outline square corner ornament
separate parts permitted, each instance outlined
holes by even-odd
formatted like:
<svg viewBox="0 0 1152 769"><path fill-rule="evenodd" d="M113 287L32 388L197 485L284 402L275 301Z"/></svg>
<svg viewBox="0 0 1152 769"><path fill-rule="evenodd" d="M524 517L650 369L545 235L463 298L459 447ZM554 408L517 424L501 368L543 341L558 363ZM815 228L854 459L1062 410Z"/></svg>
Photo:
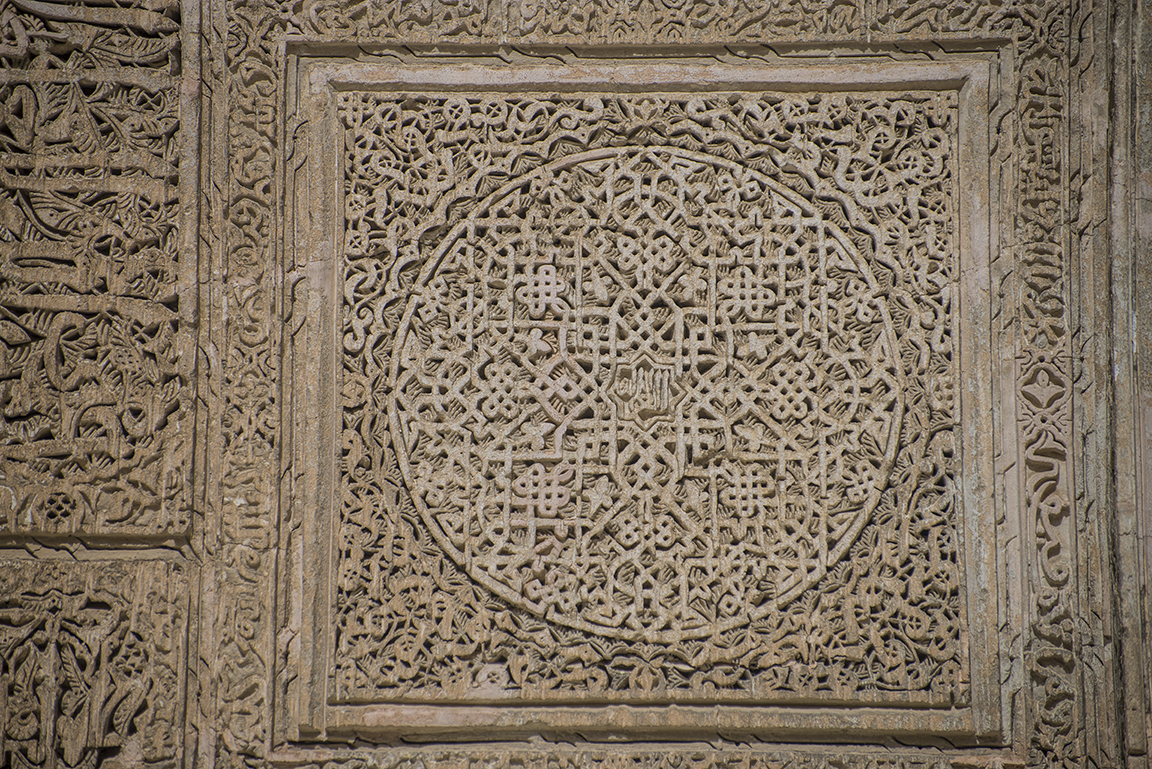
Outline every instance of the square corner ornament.
<svg viewBox="0 0 1152 769"><path fill-rule="evenodd" d="M296 98L308 124L307 159L294 179L292 228L307 275L295 294L304 334L292 381L300 413L297 450L322 458L299 497L308 540L323 545L303 560L326 576L298 590L312 649L300 730L404 735L538 731L791 734L814 728L943 736L964 744L1003 738L995 616L997 526L993 498L988 109L994 69L988 56L956 56L933 62L796 65L598 61L569 66L497 68L463 62L407 66L301 56L296 63Z"/></svg>

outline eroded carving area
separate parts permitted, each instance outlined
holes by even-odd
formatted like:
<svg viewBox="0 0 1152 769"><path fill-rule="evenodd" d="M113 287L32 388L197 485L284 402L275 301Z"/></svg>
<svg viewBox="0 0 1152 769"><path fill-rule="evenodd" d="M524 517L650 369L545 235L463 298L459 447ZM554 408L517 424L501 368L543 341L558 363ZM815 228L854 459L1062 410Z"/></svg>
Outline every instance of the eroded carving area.
<svg viewBox="0 0 1152 769"><path fill-rule="evenodd" d="M344 486L337 664L344 693L446 691L456 696L653 696L763 697L788 692L846 697L864 689L962 698L960 584L954 484L955 362L951 292L954 276L954 94L926 93L889 96L479 97L342 96L347 151L343 397Z"/></svg>

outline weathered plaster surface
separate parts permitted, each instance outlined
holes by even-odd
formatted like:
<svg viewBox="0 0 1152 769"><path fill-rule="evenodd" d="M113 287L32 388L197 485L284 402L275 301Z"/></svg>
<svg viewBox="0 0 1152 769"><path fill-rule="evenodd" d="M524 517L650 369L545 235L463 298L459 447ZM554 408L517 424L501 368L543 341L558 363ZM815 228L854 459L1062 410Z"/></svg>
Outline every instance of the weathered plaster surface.
<svg viewBox="0 0 1152 769"><path fill-rule="evenodd" d="M1152 500L1152 250L1152 17L1148 3L676 0L184 0L0 0L0 765L18 767L402 766L469 767L1147 766L1150 736Z"/></svg>

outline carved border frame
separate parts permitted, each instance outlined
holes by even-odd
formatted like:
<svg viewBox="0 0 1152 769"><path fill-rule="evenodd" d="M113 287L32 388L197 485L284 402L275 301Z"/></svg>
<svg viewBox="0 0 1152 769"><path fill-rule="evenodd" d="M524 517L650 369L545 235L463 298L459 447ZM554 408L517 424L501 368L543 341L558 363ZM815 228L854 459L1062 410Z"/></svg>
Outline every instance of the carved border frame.
<svg viewBox="0 0 1152 769"><path fill-rule="evenodd" d="M305 120L307 152L288 184L285 243L302 275L294 290L291 388L285 392L294 416L289 461L299 469L289 516L302 526L289 545L296 573L287 574L292 608L308 641L301 649L299 694L288 720L299 724L300 736L371 734L381 737L456 738L482 730L487 739L556 732L586 735L616 733L625 718L629 735L657 739L723 733L806 739L835 732L839 741L887 735L915 741L943 735L956 742L997 743L1005 733L998 688L1000 671L994 597L998 592L994 499L994 457L1002 449L992 433L993 344L991 296L995 214L989 202L988 104L1001 99L996 54L956 54L932 62L877 62L847 53L832 64L751 61L690 64L620 58L509 67L445 61L410 64L359 62L349 58L289 54L289 105ZM333 542L338 491L335 380L339 365L338 303L343 221L343 135L334 104L339 91L459 90L466 92L619 90L622 82L630 93L652 90L877 92L908 90L953 90L959 92L959 300L953 321L959 325L962 538L968 624L966 630L973 705L942 711L895 699L807 704L774 697L742 704L647 706L599 706L510 700L502 705L409 703L334 704L331 677L332 589L336 555Z"/></svg>
<svg viewBox="0 0 1152 769"><path fill-rule="evenodd" d="M1149 175L1152 5L1146 0L1048 0L980 3L873 0L691 1L538 0L180 0L181 250L190 255L181 276L181 369L195 380L190 524L161 532L21 534L4 540L9 555L40 564L59 558L70 574L127 556L166 564L180 546L197 610L188 611L188 701L183 762L200 766L443 766L544 767L818 767L834 752L839 766L1148 766L1152 692L1147 617L1152 616L1149 436L1152 432L1152 311L1140 289L1152 275ZM289 103L290 48L303 45L314 52L395 46L414 55L471 46L514 57L520 44L566 54L566 47L622 44L674 55L730 50L820 58L837 46L856 45L872 56L927 56L937 51L1002 50L1005 93L991 108L993 233L999 240L992 297L997 402L1009 405L994 420L1004 451L996 460L999 613L1002 717L1013 726L1007 749L753 746L716 741L682 746L494 743L425 748L310 745L297 741L284 714L298 694L297 659L308 650L286 591L300 524L290 505L299 470L286 449L292 445L292 342L304 319L293 315L295 284L304 275L282 250L286 180L304 160L297 148L301 118ZM632 9L664 7L661 24L645 25ZM83 16L85 6L48 2L39 10ZM172 4L94 3L115 13Z"/></svg>
<svg viewBox="0 0 1152 769"><path fill-rule="evenodd" d="M1133 736L1120 748L1122 704L1115 701L1119 661L1114 652L1112 480L1107 467L1086 474L1084 462L1111 452L1109 375L1113 347L1128 343L1113 336L1107 237L1095 232L1108 197L1109 118L1098 104L1129 65L1147 70L1147 56L1126 49L1124 30L1113 40L1112 3L1097 0L973 6L961 14L932 3L895 6L862 0L841 15L819 13L777 29L727 33L717 28L695 33L687 44L716 43L755 50L767 45L791 55L821 55L830 39L914 51L1000 46L1011 53L1007 75L1015 94L994 107L993 184L1004 280L996 286L993 319L1005 342L994 366L1016 383L1002 394L1011 407L996 418L996 432L1026 446L1047 440L1028 427L1022 392L1040 368L1057 381L1057 400L1046 404L1051 448L1039 463L1006 455L997 459L996 497L1004 499L1006 516L996 524L1008 534L1001 562L1005 582L1022 586L1020 603L998 600L1003 648L1001 685L1012 702L1013 741L1008 753L912 754L906 751L836 750L846 766L1006 765L1074 766L1086 763L1143 765L1143 740ZM299 522L276 512L292 492L294 469L278 478L269 462L291 430L275 359L300 322L279 309L301 275L295 264L282 262L270 229L278 219L286 167L295 167L298 120L284 105L287 41L320 46L386 43L421 45L607 42L605 38L557 27L571 4L557 3L528 27L504 13L502 0L466 4L430 3L427 18L392 19L388 4L311 0L290 8L267 0L209 0L204 27L211 156L232 161L204 169L203 225L212 255L211 275L230 268L228 284L212 294L220 326L204 342L212 363L209 450L220 457L219 478L209 486L206 570L198 754L207 765L359 766L413 762L449 766L625 765L619 750L553 747L528 752L495 746L463 746L451 752L306 747L273 718L273 705L297 686L287 662L303 644L276 577L293 569L287 544ZM636 751L628 765L816 766L820 754L781 747L777 750ZM1041 306L1055 324L1055 347L1038 338L1036 320L1021 321L1016 308ZM217 423L228 403L262 431L259 437ZM640 45L686 44L642 29L634 41ZM1042 217L1033 188L1056 203L1056 218ZM1053 489L1065 500L1056 516L1041 520ZM260 219L257 227L231 204L251 200ZM1121 554L1123 578L1141 572L1140 559ZM1063 568L1048 571L1053 538L1062 545ZM1139 640L1124 647L1126 665L1139 658ZM245 386L238 360L258 362ZM1029 151L1016 168L1012 146L1016 142ZM1147 28L1147 5L1138 2L1139 28ZM1073 464L1086 486L1072 494ZM1136 700L1148 701L1136 675ZM1130 4L1115 4L1115 13L1128 14ZM1045 120L1050 129L1040 136L1034 127ZM1037 362L1040 347L1053 354Z"/></svg>

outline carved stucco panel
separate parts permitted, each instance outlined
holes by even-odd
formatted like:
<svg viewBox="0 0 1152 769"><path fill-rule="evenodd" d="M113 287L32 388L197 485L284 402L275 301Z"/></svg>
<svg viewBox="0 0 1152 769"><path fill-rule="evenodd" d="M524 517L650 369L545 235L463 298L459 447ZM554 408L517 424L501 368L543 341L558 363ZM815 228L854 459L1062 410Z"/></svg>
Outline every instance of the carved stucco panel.
<svg viewBox="0 0 1152 769"><path fill-rule="evenodd" d="M189 527L191 506L192 401L194 360L185 330L196 304L188 290L195 261L182 232L180 196L196 175L181 177L184 134L179 133L181 65L180 13L176 3L80 8L58 3L12 2L0 15L0 186L0 404L0 535L148 536L181 533Z"/></svg>
<svg viewBox="0 0 1152 769"><path fill-rule="evenodd" d="M847 694L858 687L948 689L958 684L962 616L955 511L955 252L955 94L910 94L906 98L747 96L582 99L345 97L347 164L343 396L343 525L340 532L338 677L350 695L374 688L467 690L503 679L509 688L598 692L785 690ZM480 590L443 597L421 553L437 544ZM601 637L603 642L534 650L529 615ZM870 615L882 607L904 628L914 615L924 631L902 636L903 652L879 639L896 637ZM886 668L868 654L882 654L900 669L863 683L832 660L859 659L860 671ZM787 652L774 642L796 632L802 615L816 636ZM414 212L452 210L442 238ZM890 595L881 586L885 569L918 583ZM424 192L406 183L411 168L448 188ZM900 557L898 541L932 542L933 553ZM862 563L884 536L894 549L871 567ZM906 667L909 654L933 661L920 673ZM369 641L378 620L397 633ZM393 592L402 584L431 614ZM398 302L390 289L416 278ZM866 239L882 231L883 253ZM416 656L397 669L410 643Z"/></svg>
<svg viewBox="0 0 1152 769"><path fill-rule="evenodd" d="M945 6L939 4L819 3L777 5L753 20L739 4L653 3L624 8L610 3L358 3L318 2L285 8L245 3L230 5L220 52L228 54L231 93L241 112L230 117L234 147L254 149L232 156L246 171L224 194L225 201L257 200L256 216L241 215L234 223L243 235L224 248L240 279L228 306L242 310L226 350L237 377L229 387L230 403L242 404L224 431L233 472L221 498L226 511L224 582L241 585L218 614L222 624L242 605L253 619L252 640L239 651L247 669L266 671L258 687L238 692L234 708L250 715L230 732L226 756L260 756L272 739L257 714L268 706L272 674L259 648L273 648L274 528L261 523L276 482L267 460L290 432L330 429L294 422L281 428L268 404L275 400L293 413L294 401L276 400L294 362L275 373L275 323L285 319L285 339L303 339L301 313L337 305L315 303L306 286L309 257L295 249L296 229L286 240L283 268L296 306L290 313L277 310L276 238L265 235L264 223L276 221L275 202L282 193L292 206L292 185L277 193L283 173L297 174L301 128L294 116L279 133L272 128L283 115L293 115L292 88L283 89L279 36L292 35L294 41L437 43L610 42L621 35L632 45L710 42L736 45L809 41L907 44L909 36L945 40L996 41L1010 61L1015 93L996 104L995 156L1006 165L998 169L994 235L1003 244L995 310L1021 365L1007 374L1017 385L998 392L1020 417L1017 429L1005 427L1034 453L1027 465L1015 454L1003 460L1006 516L997 520L1008 541L1019 535L1034 545L1019 558L1007 551L1002 562L1010 577L1034 586L1022 624L1015 624L1015 603L999 615L1004 636L1028 651L1025 677L1012 661L1003 670L1006 687L1032 687L1022 720L1033 763L1073 761L1084 751L1084 718L1094 695L1082 685L1080 661L1102 642L1097 633L1073 633L1074 617L1080 617L1078 585L1097 574L1077 543L1076 514L1082 520L1088 504L1072 492L1070 462L1073 403L1074 361L1069 342L1067 228L1067 199L1051 191L1068 187L1079 166L1062 156L1070 127L1063 99L1079 49L1068 40L1093 35L1085 10L1058 3ZM283 606L284 624L275 647L285 660L310 659L313 651L302 644L288 604ZM285 519L284 568L314 563L314 554L293 544L302 520L293 509ZM293 453L284 475L290 489L310 472ZM282 693L296 686L291 671L279 679ZM1027 162L1015 163L1017 147L1028 147ZM1040 320L1018 324L1022 308ZM1016 509L1024 511L1023 532L1013 522ZM1052 395L1038 408L1020 403ZM1035 415L1052 429L1031 427ZM1093 543L1099 533L1080 527ZM1034 347L1057 351L1037 356Z"/></svg>
<svg viewBox="0 0 1152 769"><path fill-rule="evenodd" d="M17 767L180 766L186 753L188 637L196 623L190 592L195 570L177 549L146 550L147 545L180 545L196 524L195 429L196 230L189 225L197 177L196 133L199 68L195 5L167 2L91 3L14 0L0 5L0 538L8 549L0 564L0 765Z"/></svg>
<svg viewBox="0 0 1152 769"><path fill-rule="evenodd" d="M296 451L321 458L303 467L294 516L320 548L293 552L295 566L327 576L301 584L313 685L349 707L333 711L331 725L400 718L404 702L752 702L901 703L928 708L924 729L999 731L985 593L994 582L990 443L971 432L988 423L990 382L981 307L987 307L987 163L977 154L988 89L988 60L855 71L858 85L844 85L843 70L637 68L632 83L662 72L649 95L618 94L589 83L614 68L573 67L573 96L404 90L404 70L381 68L385 92L357 92L378 70L302 58L300 81L313 95L309 159L296 176L295 248L310 263L296 287L297 348L293 377ZM488 83L487 69L413 70L413 81ZM677 94L675 82L757 82L752 90ZM806 73L825 84L801 95L773 91L772 82L796 83ZM363 702L397 703L393 716L354 715ZM299 717L324 718L313 690ZM961 305L971 316L966 348L959 340ZM922 717L909 710L897 718L903 731ZM872 715L854 725L878 729L884 718ZM481 707L463 721L501 717ZM940 90L902 89L906 78ZM969 683L980 678L976 708Z"/></svg>
<svg viewBox="0 0 1152 769"><path fill-rule="evenodd" d="M5 596L0 612L0 761L13 768L125 766L176 767L182 759L185 703L185 646L190 621L187 571L182 564L126 561L51 562L6 559L0 562L0 595Z"/></svg>
<svg viewBox="0 0 1152 769"><path fill-rule="evenodd" d="M295 727L327 724L377 735L446 695L465 705L627 701L905 703L872 720L896 735L983 733L1003 748L837 753L845 766L1119 765L1114 738L1141 752L1139 733L1115 723L1109 484L1109 327L1098 322L1111 278L1100 257L1108 120L1109 38L1127 21L1097 3L633 0L304 0L298 3L8 0L0 6L0 538L13 552L0 565L0 763L23 766L207 765L818 766L818 751L570 748L343 751L294 744ZM343 89L345 103L332 102L329 227L320 238L291 213L313 130L296 104L295 54L316 43L360 46L420 70L426 44L469 44L519 65L569 61L599 45L748 57L871 53L942 58L964 49L998 60L1002 82L988 106L988 334L966 334L964 255L967 168L956 160L958 114L947 88L864 89L853 110L833 86L808 103L775 87L664 88L662 93L536 89ZM965 430L992 432L965 407L967 356L990 358L981 404L997 403L994 516L972 518L970 499L992 499L987 467L971 464ZM338 350L342 364L321 372L330 410L299 413L301 358ZM899 104L913 119L866 173L867 121ZM187 732L184 638L200 607L206 614ZM683 722L636 719L628 734L681 737L707 720L687 706ZM861 201L851 171L871 185L914 169L916 181L892 186L895 202ZM806 739L843 724L773 714L769 721ZM499 724L504 706L449 725L472 738ZM983 724L958 726L938 714L984 702ZM321 538L306 528L322 493L333 500ZM907 154L935 130L934 172ZM894 243L864 235L916 211ZM971 550L973 526L1003 548L995 560ZM202 603L187 600L199 564L207 567ZM710 729L749 726L721 708ZM794 221L756 243L764 219ZM322 310L326 342L304 347ZM317 478L316 446L334 472ZM328 243L322 259L299 244Z"/></svg>

